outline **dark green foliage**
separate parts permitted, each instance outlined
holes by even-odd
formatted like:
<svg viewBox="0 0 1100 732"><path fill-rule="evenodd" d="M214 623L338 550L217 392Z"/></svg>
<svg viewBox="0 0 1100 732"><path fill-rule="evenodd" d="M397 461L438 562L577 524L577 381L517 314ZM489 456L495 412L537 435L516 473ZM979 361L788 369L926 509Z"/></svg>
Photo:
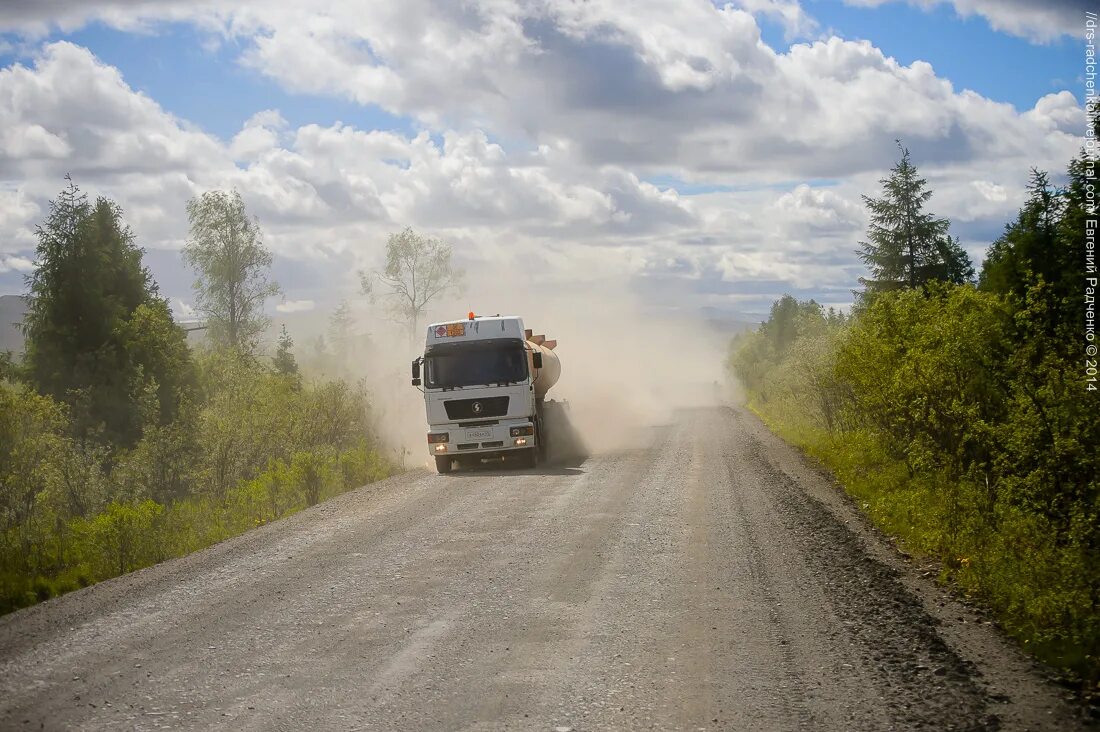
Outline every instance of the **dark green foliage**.
<svg viewBox="0 0 1100 732"><path fill-rule="evenodd" d="M1059 282L1067 272L1067 252L1062 250L1070 243L1059 235L1058 223L1066 205L1065 192L1053 188L1046 173L1033 169L1028 189L1029 196L1014 222L1007 226L1004 234L990 246L981 272L980 285L982 289L1003 294L1013 294L1021 299L1038 276L1048 282Z"/></svg>
<svg viewBox="0 0 1100 732"><path fill-rule="evenodd" d="M947 236L936 242L936 256L926 269L928 281L946 282L959 285L973 282L975 278L975 270L969 256L962 247L959 238Z"/></svg>
<svg viewBox="0 0 1100 732"><path fill-rule="evenodd" d="M993 608L1006 628L1043 659L1094 681L1100 672L1100 626L1095 611L1100 594L1100 467L1094 446L1100 438L1096 401L1086 393L1061 343L1045 332L1052 289L1035 286L1019 308L1009 299L968 286L945 285L880 294L850 325L815 335L812 328L802 328L783 356L775 358L763 329L737 341L729 365L747 388L753 407L786 438L808 450L832 470L884 530L899 537L910 550L937 558L944 566L944 577Z"/></svg>
<svg viewBox="0 0 1100 732"><path fill-rule="evenodd" d="M1068 184L1063 188L1053 187L1046 172L1032 170L1028 199L1015 220L1007 226L1004 234L991 245L981 273L981 287L992 292L1011 295L1022 302L1034 286L1044 282L1045 332L1061 343L1075 343L1075 335L1083 330L1085 310L1082 306L1086 225L1088 214L1088 185L1095 185L1095 178L1090 183L1089 170L1095 176L1096 164L1083 148L1070 163L1067 172ZM1100 135L1100 105L1092 113L1091 124L1096 135Z"/></svg>
<svg viewBox="0 0 1100 732"><path fill-rule="evenodd" d="M391 468L373 446L366 392L343 382L305 382L298 370L285 329L273 364L250 353L262 296L271 289L262 279L271 257L258 245L252 223L245 221L232 236L242 256L225 258L224 250L192 248L193 262L209 264L212 272L234 260L243 267L240 277L210 280L237 291L236 319L213 324L225 347L194 356L141 261L142 254L115 205L103 198L91 205L73 184L59 196L39 233L39 267L28 279L34 297L27 321L28 351L26 369L0 358L0 613L206 546L388 474ZM244 220L238 197L223 196L192 205L193 223L201 229L215 220L224 203L234 224Z"/></svg>
<svg viewBox="0 0 1100 732"><path fill-rule="evenodd" d="M5 380L18 380L21 376L21 371L14 358L13 354L9 351L2 351L0 354L0 381Z"/></svg>
<svg viewBox="0 0 1100 732"><path fill-rule="evenodd" d="M948 236L949 222L923 210L932 195L925 179L921 178L911 161L908 149L902 148L902 156L887 178L882 179L883 193L881 198L863 197L871 217L866 240L857 253L870 270L870 278L860 280L865 286L865 295L871 295L903 288L916 288L930 281L966 282L973 278L973 266L957 240Z"/></svg>
<svg viewBox="0 0 1100 732"><path fill-rule="evenodd" d="M916 290L901 291L879 298L855 323L837 352L836 375L852 387L852 408L883 435L913 470L942 470L954 480L962 479L970 470L988 471L996 445L992 426L1002 420L1006 409L1003 377L1004 363L1011 335L1011 314L1003 302L969 286L957 287L932 286L927 293Z"/></svg>
<svg viewBox="0 0 1100 732"><path fill-rule="evenodd" d="M72 182L51 205L50 217L38 228L37 269L26 278L32 297L24 326L26 341L25 373L39 391L71 406L73 434L127 447L140 437L145 418L141 404L143 396L152 390L158 403L157 423L165 423L174 417L188 380L189 358L182 333L173 325L166 305L142 263L142 254L117 205L101 197L93 206Z"/></svg>
<svg viewBox="0 0 1100 732"><path fill-rule="evenodd" d="M367 395L344 382L302 383L296 388L261 360L231 351L206 355L199 361L201 406L185 403L176 421L147 429L133 449L118 452L108 467L104 449L70 438L66 406L22 387L0 383L0 613L96 581L193 551L390 474L392 469L369 438Z"/></svg>
<svg viewBox="0 0 1100 732"><path fill-rule="evenodd" d="M284 324L281 328L281 332L277 343L277 347L273 362L276 372L282 375L296 379L298 376L299 368L293 352L294 343Z"/></svg>
<svg viewBox="0 0 1100 732"><path fill-rule="evenodd" d="M1041 659L1077 675L1087 690L1100 680L1100 464L1095 447L1100 441L1099 396L1085 380L1083 294L1087 159L1083 153L1071 163L1067 188L1054 189L1045 174L1033 172L1027 203L994 244L982 269L980 289L964 283L969 273L945 265L963 258L941 252L937 282L919 281L921 268L907 268L909 257L897 238L879 237L891 245L866 258L877 280L893 286L873 288L852 321L835 327L809 304L783 297L759 331L736 340L729 365L748 390L751 405L778 431L828 465L877 524L911 550L940 560L944 579L993 609L1003 626ZM905 155L894 174L896 189L913 177ZM941 246L958 248L958 243L942 238Z"/></svg>
<svg viewBox="0 0 1100 732"><path fill-rule="evenodd" d="M1049 519L1060 541L1081 540L1095 552L1100 551L1100 464L1095 446L1100 438L1100 421L1095 414L1100 402L1095 393L1084 390L1079 359L1072 356L1072 344L1049 331L1051 313L1062 303L1054 286L1042 282L1028 290L1014 317L1013 341L1016 345L1008 360L1007 369L1010 385L1007 423L1012 427L1003 434L1006 448L998 463L1007 490L1018 504ZM1074 521L1088 518L1078 526Z"/></svg>
<svg viewBox="0 0 1100 732"><path fill-rule="evenodd" d="M174 322L166 301L160 298L152 298L134 310L129 319L119 324L115 335L131 360L141 368L145 386L155 395L155 413L147 416L145 424L162 426L173 423L179 416L183 404L196 389L196 374L184 331Z"/></svg>

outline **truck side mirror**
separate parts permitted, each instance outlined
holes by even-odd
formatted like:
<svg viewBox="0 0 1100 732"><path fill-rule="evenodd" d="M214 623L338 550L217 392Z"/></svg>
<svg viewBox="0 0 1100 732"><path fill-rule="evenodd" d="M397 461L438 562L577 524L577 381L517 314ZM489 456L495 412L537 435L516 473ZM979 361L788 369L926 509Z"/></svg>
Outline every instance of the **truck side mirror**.
<svg viewBox="0 0 1100 732"><path fill-rule="evenodd" d="M541 369L543 366L543 354L537 351L532 354L532 364L535 369Z"/></svg>
<svg viewBox="0 0 1100 732"><path fill-rule="evenodd" d="M420 359L414 359L411 364L412 386L421 386L420 369Z"/></svg>

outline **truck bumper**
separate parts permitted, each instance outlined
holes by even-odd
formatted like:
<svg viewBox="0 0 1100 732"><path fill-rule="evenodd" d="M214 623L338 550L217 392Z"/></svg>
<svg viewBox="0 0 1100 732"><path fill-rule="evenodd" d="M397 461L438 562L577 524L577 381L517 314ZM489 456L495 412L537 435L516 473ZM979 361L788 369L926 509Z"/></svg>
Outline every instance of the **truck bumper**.
<svg viewBox="0 0 1100 732"><path fill-rule="evenodd" d="M465 456L485 457L533 447L537 444L533 422L528 419L505 419L493 425L475 426L452 424L433 425L429 431L429 441L435 436L447 434L447 442L429 442L428 448L430 454L436 457L449 456L456 459Z"/></svg>

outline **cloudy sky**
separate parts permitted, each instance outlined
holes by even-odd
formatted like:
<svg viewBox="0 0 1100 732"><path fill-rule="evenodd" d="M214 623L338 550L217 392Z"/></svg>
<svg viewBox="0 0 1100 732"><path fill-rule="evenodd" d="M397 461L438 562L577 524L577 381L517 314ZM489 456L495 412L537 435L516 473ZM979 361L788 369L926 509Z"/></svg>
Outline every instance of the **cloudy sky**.
<svg viewBox="0 0 1100 732"><path fill-rule="evenodd" d="M523 271L580 291L612 281L662 308L758 314L784 292L844 306L863 271L854 253L867 222L860 194L874 194L902 139L934 189L931 210L948 218L976 261L1018 208L1030 167L1061 172L1083 141L1083 0L1037 3L1026 0L750 0L717 5L706 0L318 0L309 4L278 0L5 0L0 6L0 294L18 292L34 257L34 229L69 173L88 192L117 199L146 252L146 260L179 315L188 311L191 279L177 253L187 235L185 202L206 189L236 187L260 222L286 296L281 311L327 309L356 286L355 269L379 265L387 235L407 225L450 241L471 282L470 305L493 312L508 304L477 302L480 276Z"/></svg>

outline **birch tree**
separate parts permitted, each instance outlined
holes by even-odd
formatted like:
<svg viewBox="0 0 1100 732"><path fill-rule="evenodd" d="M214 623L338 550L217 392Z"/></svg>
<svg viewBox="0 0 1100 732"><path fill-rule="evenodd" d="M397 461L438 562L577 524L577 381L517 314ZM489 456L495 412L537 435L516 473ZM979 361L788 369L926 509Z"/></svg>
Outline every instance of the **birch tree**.
<svg viewBox="0 0 1100 732"><path fill-rule="evenodd" d="M273 257L263 244L261 231L256 220L247 216L240 194L236 191L229 192L214 190L188 201L187 208L190 226L190 235L183 251L185 259L198 275L194 285L198 310L206 320L209 337L216 345L244 352L252 352L269 321L263 310L265 301L279 292L279 286L268 278Z"/></svg>
<svg viewBox="0 0 1100 732"><path fill-rule="evenodd" d="M370 274L361 273L363 293L383 299L391 316L404 325L411 342L419 328L428 304L447 291L457 291L461 285L463 272L454 268L452 247L440 240L419 235L408 227L399 233L391 234L387 242L385 268Z"/></svg>

